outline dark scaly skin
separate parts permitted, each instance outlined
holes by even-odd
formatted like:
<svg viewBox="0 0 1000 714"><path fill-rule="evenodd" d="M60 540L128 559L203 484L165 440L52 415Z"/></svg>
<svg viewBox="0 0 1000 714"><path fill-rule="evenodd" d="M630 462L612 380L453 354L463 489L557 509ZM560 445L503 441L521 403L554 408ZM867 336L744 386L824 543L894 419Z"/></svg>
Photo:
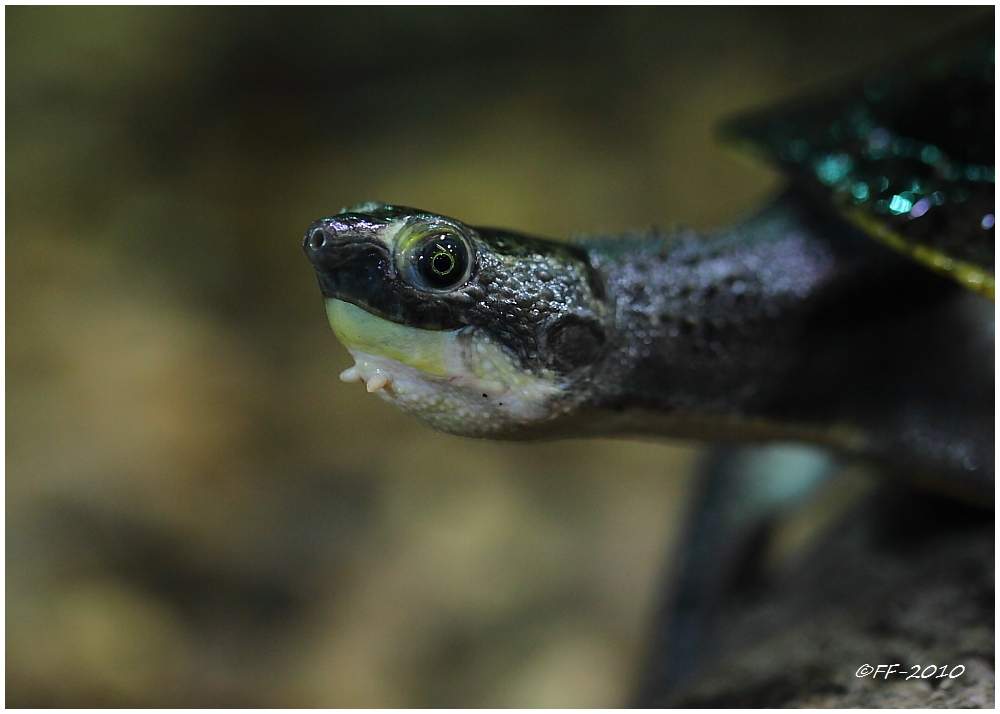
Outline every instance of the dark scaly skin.
<svg viewBox="0 0 1000 714"><path fill-rule="evenodd" d="M993 290L994 194L993 23L935 49L898 63L821 98L750 115L730 124L728 135L782 168L794 187L756 217L709 236L637 234L618 239L578 240L573 247L492 229L477 229L424 211L371 204L314 223L304 242L325 296L349 302L392 322L430 330L461 329L501 347L521 370L559 387L545 419L462 433L493 438L529 439L589 435L655 435L735 442L799 439L879 462L889 469L967 497L992 502L994 462L994 316L989 298ZM475 247L469 280L447 292L427 292L407 281L381 236L402 217L420 226L445 225Z"/></svg>
<svg viewBox="0 0 1000 714"><path fill-rule="evenodd" d="M596 280L584 251L569 245L525 236L509 231L468 227L458 221L418 209L377 204L378 208L359 212L354 208L312 224L303 247L316 267L322 294L350 301L379 316L398 323L437 331L466 326L486 329L516 356L525 368L542 366L532 361L544 350L540 342L546 332L542 324L555 315L567 314L596 319L593 309L600 309L601 283ZM394 220L407 217L412 224L443 227L470 235L477 247L471 281L443 295L420 290L401 275L390 254L375 237ZM323 244L321 250L310 247L310 239L316 235Z"/></svg>
<svg viewBox="0 0 1000 714"><path fill-rule="evenodd" d="M616 324L612 347L590 403L600 408L593 429L657 432L703 439L735 441L779 439L806 440L875 460L907 477L928 481L969 498L993 493L994 380L993 302L968 292L872 241L805 197L788 194L753 219L711 238L684 236L589 243L587 252L615 297ZM644 410L633 418L616 417L638 407Z"/></svg>
<svg viewBox="0 0 1000 714"><path fill-rule="evenodd" d="M447 218L475 244L476 262L468 282L448 294L420 295L385 261L375 260L363 284L356 281L357 254L379 255L371 227L387 216L429 220L427 212L389 207L335 216L316 223L306 236L306 250L316 267L324 295L348 301L395 322L428 329L461 326L482 330L514 356L524 371L537 374L555 370L564 389L553 419L486 436L521 439L633 434L729 441L802 440L879 462L894 471L969 498L993 496L993 304L875 242L804 192L789 192L755 217L715 235L642 235L576 241L575 248L494 230L477 230Z"/></svg>

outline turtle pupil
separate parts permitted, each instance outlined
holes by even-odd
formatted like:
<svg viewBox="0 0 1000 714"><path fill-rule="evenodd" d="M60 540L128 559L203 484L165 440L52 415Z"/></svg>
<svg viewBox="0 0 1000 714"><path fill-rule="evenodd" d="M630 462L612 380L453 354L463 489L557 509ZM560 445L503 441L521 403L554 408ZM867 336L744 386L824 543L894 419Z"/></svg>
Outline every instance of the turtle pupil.
<svg viewBox="0 0 1000 714"><path fill-rule="evenodd" d="M468 254L464 245L454 238L447 236L439 236L427 242L417 256L418 270L421 278L426 282L428 286L437 289L449 289L456 286L465 276L468 259Z"/></svg>
<svg viewBox="0 0 1000 714"><path fill-rule="evenodd" d="M431 262L431 267L434 272L445 278L455 267L455 258L448 253L443 251L435 254Z"/></svg>

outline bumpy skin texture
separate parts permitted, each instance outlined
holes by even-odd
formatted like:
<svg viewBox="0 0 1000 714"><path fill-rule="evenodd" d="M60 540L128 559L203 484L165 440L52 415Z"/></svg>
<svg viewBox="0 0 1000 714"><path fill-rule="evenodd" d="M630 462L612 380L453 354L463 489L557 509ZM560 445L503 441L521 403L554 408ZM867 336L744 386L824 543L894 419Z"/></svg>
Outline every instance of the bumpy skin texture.
<svg viewBox="0 0 1000 714"><path fill-rule="evenodd" d="M557 321L584 323L597 327L605 307L603 289L584 252L570 246L488 228L472 228L457 221L420 210L372 203L315 222L307 234L304 248L316 267L323 296L347 300L396 323L437 330L470 327L485 329L515 356L525 370L539 370L547 366L545 343L564 331ZM380 235L393 229L396 221L407 221L407 229L424 230L423 226L459 233L473 245L474 260L468 281L448 292L431 292L414 285L393 257L393 250ZM557 366L567 367L561 354L551 354L551 361Z"/></svg>
<svg viewBox="0 0 1000 714"><path fill-rule="evenodd" d="M660 412L729 417L753 414L753 405L773 392L796 358L792 348L805 315L806 301L836 276L836 258L830 245L808 233L786 201L730 231L707 237L690 233L665 236L634 235L618 240L585 242L592 264L605 276L614 311L613 348L602 372L606 379L593 387L603 407L647 406Z"/></svg>
<svg viewBox="0 0 1000 714"><path fill-rule="evenodd" d="M316 222L305 237L325 297L348 301L392 322L425 330L466 330L501 347L521 370L554 386L543 416L479 435L495 438L545 438L586 435L643 434L735 441L802 439L880 462L970 498L993 492L993 304L869 239L802 190L787 193L755 217L717 234L632 235L619 239L580 240L572 247L494 230L478 229L422 211L371 204ZM448 291L427 291L395 255L411 233L422 236L428 226L462 235L472 254L468 279Z"/></svg>
<svg viewBox="0 0 1000 714"><path fill-rule="evenodd" d="M993 294L994 192L994 36L992 22L947 44L816 99L750 115L729 125L730 137L781 166L793 188L750 220L710 236L637 234L618 239L580 239L572 247L492 229L478 229L416 209L366 204L313 224L304 242L326 298L349 302L394 323L424 330L448 330L505 366L501 371L450 351L447 383L407 373L407 410L421 418L421 400L445 387L464 413L449 421L441 407L427 423L459 433L499 439L644 433L732 442L777 439L806 440L870 459L970 497L993 493L994 323L992 302L961 288ZM440 233L463 245L470 270L444 289L429 289L411 258ZM390 380L363 355L354 374L392 400ZM394 355L405 360L407 332L396 329ZM486 417L476 414L479 395L496 408ZM480 388L462 392L463 379Z"/></svg>
<svg viewBox="0 0 1000 714"><path fill-rule="evenodd" d="M590 400L607 414L594 419L609 430L654 432L718 440L803 439L883 462L902 472L971 496L993 492L993 305L870 240L803 193L789 193L754 218L713 237L681 235L589 243L590 260L604 276L615 303L611 345ZM607 413L627 414L638 407L644 410L632 418L608 417Z"/></svg>

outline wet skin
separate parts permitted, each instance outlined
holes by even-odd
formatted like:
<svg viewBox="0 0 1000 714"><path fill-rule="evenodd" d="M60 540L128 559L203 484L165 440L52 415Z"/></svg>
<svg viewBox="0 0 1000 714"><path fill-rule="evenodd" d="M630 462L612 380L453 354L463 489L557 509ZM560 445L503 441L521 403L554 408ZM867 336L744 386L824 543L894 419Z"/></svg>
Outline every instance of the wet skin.
<svg viewBox="0 0 1000 714"><path fill-rule="evenodd" d="M304 239L304 249L315 267L333 328L355 357L357 365L344 373L434 428L468 436L519 439L604 435L650 435L730 441L803 440L884 464L892 470L973 497L993 492L993 304L870 239L805 190L787 193L751 219L712 235L643 233L559 243L499 230L474 228L450 218L415 209L367 203L313 223Z"/></svg>
<svg viewBox="0 0 1000 714"><path fill-rule="evenodd" d="M889 471L992 504L994 461L994 29L989 21L934 47L804 101L749 114L726 125L726 137L781 169L792 188L748 220L709 235L649 232L557 243L502 230L477 228L431 212L370 202L314 223L303 241L316 270L332 327L357 360L343 377L359 381L434 428L469 436L522 439L607 435L657 435L730 442L800 440L880 463Z"/></svg>

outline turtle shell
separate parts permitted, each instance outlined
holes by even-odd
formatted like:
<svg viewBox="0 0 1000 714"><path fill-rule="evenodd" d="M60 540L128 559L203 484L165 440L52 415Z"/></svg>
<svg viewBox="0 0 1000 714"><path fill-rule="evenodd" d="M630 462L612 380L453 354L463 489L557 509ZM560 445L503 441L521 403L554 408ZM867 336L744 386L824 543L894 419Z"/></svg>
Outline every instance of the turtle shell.
<svg viewBox="0 0 1000 714"><path fill-rule="evenodd" d="M994 294L995 212L994 31L991 18L988 26L966 32L931 50L898 62L818 97L740 116L723 127L724 138L780 167L793 181L802 182L827 195L842 214L872 237L949 276L969 288L992 298Z"/></svg>

